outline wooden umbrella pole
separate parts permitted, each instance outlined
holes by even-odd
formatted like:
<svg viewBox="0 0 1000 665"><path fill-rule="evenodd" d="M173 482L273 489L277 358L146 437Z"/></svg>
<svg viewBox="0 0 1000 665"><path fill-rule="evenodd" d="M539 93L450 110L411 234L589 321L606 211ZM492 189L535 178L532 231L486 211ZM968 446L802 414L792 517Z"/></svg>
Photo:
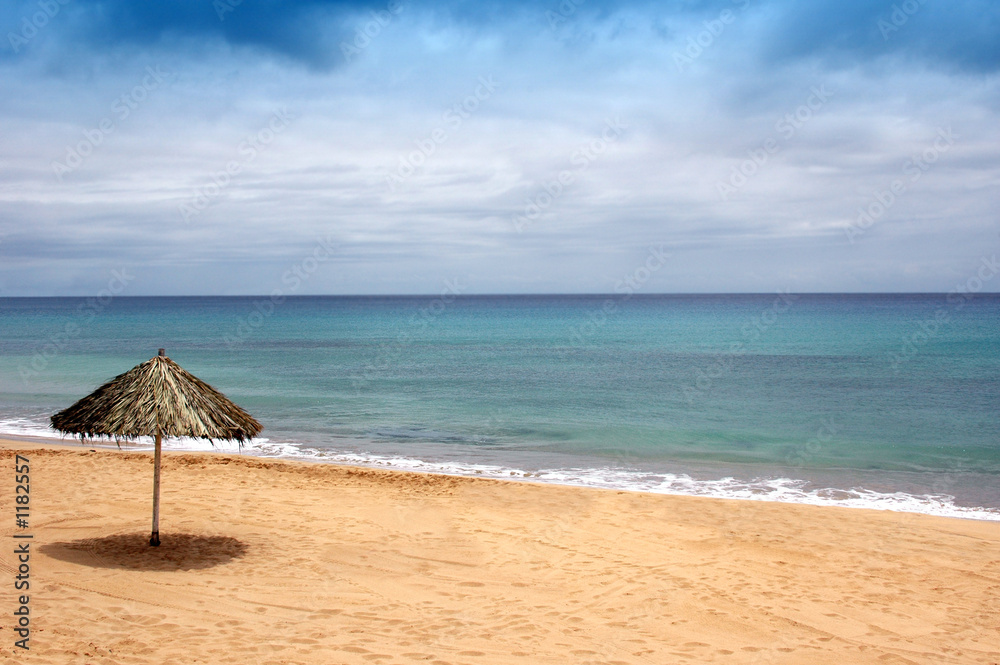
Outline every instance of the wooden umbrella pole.
<svg viewBox="0 0 1000 665"><path fill-rule="evenodd" d="M158 431L155 438L154 461L153 503L152 533L149 543L152 546L159 546L160 544L158 529L159 513L160 479L161 451L161 435Z"/></svg>
<svg viewBox="0 0 1000 665"><path fill-rule="evenodd" d="M160 479L161 453L161 448L162 434L158 423L155 439L154 452L153 514L152 523L152 532L149 544L152 546L160 546L158 527L159 515ZM158 351L158 357L165 357L165 349L161 348Z"/></svg>

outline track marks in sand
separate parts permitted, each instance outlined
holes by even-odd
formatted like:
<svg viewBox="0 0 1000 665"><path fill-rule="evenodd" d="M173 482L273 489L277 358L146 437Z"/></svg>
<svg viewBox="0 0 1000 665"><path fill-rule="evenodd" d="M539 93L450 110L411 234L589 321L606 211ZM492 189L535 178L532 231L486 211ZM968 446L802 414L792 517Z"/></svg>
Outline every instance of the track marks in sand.
<svg viewBox="0 0 1000 665"><path fill-rule="evenodd" d="M187 455L167 472L166 518L176 531L234 538L249 545L244 556L221 565L183 570L100 568L90 559L75 562L40 556L48 578L36 608L56 625L42 634L52 646L52 663L92 662L72 655L88 647L95 663L253 665L343 663L483 665L551 663L555 665L644 665L722 663L738 665L995 664L999 615L989 603L1000 592L1000 565L993 538L967 538L968 525L939 521L951 556L919 529L920 519L900 526L892 518L859 514L858 525L831 508L816 510L519 485L515 488L484 481L421 479L380 471L355 473L247 459L220 464L205 456ZM72 456L39 456L47 464L61 464L66 492L42 488L48 473L38 475L39 491L50 497L39 542L65 542L142 529L147 521L149 455L107 453L100 462ZM87 504L87 515L74 512L91 490L86 475L99 468L124 480L102 504ZM873 548L868 532L892 534Z"/></svg>

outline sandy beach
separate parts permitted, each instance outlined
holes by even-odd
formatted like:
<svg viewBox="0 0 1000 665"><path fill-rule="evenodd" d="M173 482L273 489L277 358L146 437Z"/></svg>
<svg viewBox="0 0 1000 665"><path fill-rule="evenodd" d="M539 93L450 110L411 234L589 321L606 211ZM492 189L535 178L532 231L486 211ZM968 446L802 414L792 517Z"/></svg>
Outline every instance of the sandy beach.
<svg viewBox="0 0 1000 665"><path fill-rule="evenodd" d="M367 469L229 455L168 452L164 457L160 548L149 548L152 455L145 453L4 440L0 453L8 480L0 490L3 584L0 652L17 662L120 664L236 663L254 665L286 664L713 663L795 664L850 663L1000 663L1000 524L877 511L655 495ZM30 652L15 648L15 533L30 533ZM15 529L14 453L30 459L30 524L27 530Z"/></svg>

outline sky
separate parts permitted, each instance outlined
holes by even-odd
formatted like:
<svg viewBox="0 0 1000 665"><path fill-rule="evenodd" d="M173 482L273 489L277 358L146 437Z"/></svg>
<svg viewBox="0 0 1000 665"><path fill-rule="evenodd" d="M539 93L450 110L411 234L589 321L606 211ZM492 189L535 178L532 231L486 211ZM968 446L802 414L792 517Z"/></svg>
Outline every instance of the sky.
<svg viewBox="0 0 1000 665"><path fill-rule="evenodd" d="M0 296L518 293L884 292L1000 291L996 258L1000 243L1000 2L983 0L719 0L502 2L201 0L11 0L0 6Z"/></svg>

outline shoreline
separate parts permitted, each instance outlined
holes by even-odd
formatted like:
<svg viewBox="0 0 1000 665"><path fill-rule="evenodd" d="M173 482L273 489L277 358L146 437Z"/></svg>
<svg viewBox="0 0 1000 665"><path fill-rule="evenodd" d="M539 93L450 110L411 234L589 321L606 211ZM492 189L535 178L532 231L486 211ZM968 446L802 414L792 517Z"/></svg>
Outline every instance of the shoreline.
<svg viewBox="0 0 1000 665"><path fill-rule="evenodd" d="M262 459L307 462L349 467L393 470L403 472L424 473L454 477L487 478L551 485L643 493L668 496L688 496L731 500L819 506L918 514L977 521L1000 522L1000 507L988 507L981 504L959 504L945 492L923 493L900 490L885 492L869 489L866 481L846 487L776 474L742 481L730 475L715 479L692 477L685 471L663 472L595 467L556 467L527 471L522 468L477 462L435 462L416 457L330 451L301 446L294 443L273 443L265 439L263 444L281 452L274 453L245 445L241 450L226 442L222 448L210 449L165 443L164 451L246 456ZM0 440L28 441L43 445L72 447L80 445L77 439L0 433ZM127 442L120 448L112 441L88 441L85 445L125 452L152 451L151 444ZM209 445L199 440L198 446Z"/></svg>
<svg viewBox="0 0 1000 665"><path fill-rule="evenodd" d="M151 457L145 453L5 440L0 445L4 466L13 464L14 450L27 451L31 468L32 572L42 578L31 594L33 663L250 663L254 665L340 663L608 663L884 663L888 659L917 663L995 663L1000 650L1000 611L993 602L1000 592L1000 524L882 511L643 493L397 471L215 453L164 451L160 548L147 547L151 500ZM13 515L12 488L0 494L0 513ZM15 555L4 550L0 566L13 571ZM8 631L0 652L15 656ZM0 531L8 539L16 532L11 518Z"/></svg>

